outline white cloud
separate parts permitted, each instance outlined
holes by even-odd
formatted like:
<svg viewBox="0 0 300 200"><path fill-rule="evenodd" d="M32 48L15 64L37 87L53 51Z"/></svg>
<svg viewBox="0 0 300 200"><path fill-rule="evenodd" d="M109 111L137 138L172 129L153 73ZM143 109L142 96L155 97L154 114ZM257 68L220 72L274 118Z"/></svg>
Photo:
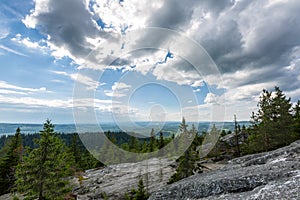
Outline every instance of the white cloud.
<svg viewBox="0 0 300 200"><path fill-rule="evenodd" d="M12 97L4 96L0 94L0 103L4 104L15 105L25 105L27 109L28 108L46 107L53 108L69 109L74 108L88 108L97 109L103 111L111 111L112 109L112 101L110 100L94 99L85 98L81 99L68 99L64 100L58 99L36 98L30 97ZM118 101L114 101L114 105L118 105Z"/></svg>
<svg viewBox="0 0 300 200"><path fill-rule="evenodd" d="M0 39L3 39L7 37L9 33L9 30L8 29L3 27L0 25Z"/></svg>
<svg viewBox="0 0 300 200"><path fill-rule="evenodd" d="M30 92L48 92L46 88L45 87L37 88L32 88L22 87L10 84L4 81L0 81L0 88L5 89L17 90L21 91Z"/></svg>
<svg viewBox="0 0 300 200"><path fill-rule="evenodd" d="M125 90L125 91L129 89L130 87L131 89L131 86L127 84L120 82L115 82L113 86L112 87L113 92L114 91L121 90Z"/></svg>
<svg viewBox="0 0 300 200"><path fill-rule="evenodd" d="M118 98L120 97L124 97L128 95L126 93L132 86L122 82L116 82L112 85L112 89L110 90L106 90L104 91L106 95L106 96Z"/></svg>
<svg viewBox="0 0 300 200"><path fill-rule="evenodd" d="M61 100L56 100L58 99L53 100L49 99L41 99L30 97L9 97L0 95L0 102L4 104L18 104L25 105L31 107L53 107L64 108L68 108L72 107L72 101L70 100L65 100L67 101Z"/></svg>
<svg viewBox="0 0 300 200"><path fill-rule="evenodd" d="M8 52L21 56L28 57L27 55L15 50L8 47L0 44L0 49L2 49Z"/></svg>
<svg viewBox="0 0 300 200"><path fill-rule="evenodd" d="M200 92L201 90L202 89L198 88L194 90L192 91L194 92Z"/></svg>
<svg viewBox="0 0 300 200"><path fill-rule="evenodd" d="M21 34L18 34L13 38L11 40L18 43L19 44L26 46L27 48L41 50L39 51L45 52L48 48L49 47L45 46L46 45L46 41L44 40L43 39L38 42L32 42L30 38L28 37L24 38L23 39Z"/></svg>
<svg viewBox="0 0 300 200"><path fill-rule="evenodd" d="M53 73L60 75L62 75L68 77L76 82L80 83L87 86L86 90L95 90L100 86L105 85L105 83L100 83L99 81L95 80L91 77L78 73L79 74L74 73L70 73L70 74L66 72L62 71L53 71Z"/></svg>
<svg viewBox="0 0 300 200"><path fill-rule="evenodd" d="M204 102L208 104L217 104L218 100L218 99L217 95L216 95L212 93L208 93L205 98Z"/></svg>
<svg viewBox="0 0 300 200"><path fill-rule="evenodd" d="M153 75L159 80L165 80L174 82L180 85L190 85L201 78L197 71L188 63L180 59L173 58L167 62L162 64L157 65L153 70Z"/></svg>
<svg viewBox="0 0 300 200"><path fill-rule="evenodd" d="M203 87L205 84L203 80L197 80L199 81L196 81L190 86L195 87Z"/></svg>
<svg viewBox="0 0 300 200"><path fill-rule="evenodd" d="M0 90L0 94L14 94L21 95L25 95L28 93L16 91L11 90L1 89Z"/></svg>

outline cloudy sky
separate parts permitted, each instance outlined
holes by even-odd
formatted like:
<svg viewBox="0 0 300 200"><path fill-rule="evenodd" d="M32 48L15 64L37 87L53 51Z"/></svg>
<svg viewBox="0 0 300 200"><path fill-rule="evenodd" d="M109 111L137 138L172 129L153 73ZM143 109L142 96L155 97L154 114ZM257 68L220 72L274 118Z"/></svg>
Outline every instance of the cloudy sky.
<svg viewBox="0 0 300 200"><path fill-rule="evenodd" d="M93 122L94 116L99 122L116 121L179 121L184 116L190 121L232 121L235 113L239 120L249 120L251 112L255 111L259 94L264 88L270 90L278 85L295 103L300 97L300 2L296 0L203 0L199 1L177 0L156 0L152 1L132 0L13 0L0 2L0 122L22 122L41 123L49 117L56 123L74 123L74 117L80 118L81 122Z"/></svg>

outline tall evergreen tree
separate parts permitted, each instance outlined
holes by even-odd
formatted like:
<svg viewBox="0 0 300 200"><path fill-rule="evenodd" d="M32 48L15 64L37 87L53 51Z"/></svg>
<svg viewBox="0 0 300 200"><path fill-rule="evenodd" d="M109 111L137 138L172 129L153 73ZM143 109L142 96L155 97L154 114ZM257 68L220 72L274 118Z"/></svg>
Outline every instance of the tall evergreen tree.
<svg viewBox="0 0 300 200"><path fill-rule="evenodd" d="M198 155L195 149L196 149L193 142L186 150L183 155L179 157L177 161L179 162L179 164L176 170L175 174L172 175L168 183L172 183L192 175L194 174L193 170L195 169L195 162L198 158ZM185 138L188 137L194 136L197 132L194 126L194 124L189 132L187 129L187 125L184 118L183 118L182 122L179 127L181 133L180 137L184 140L184 144L188 144L186 143L191 138ZM195 137L193 141L196 141ZM184 136L184 138L181 137Z"/></svg>
<svg viewBox="0 0 300 200"><path fill-rule="evenodd" d="M274 93L264 90L260 98L258 105L258 111L252 114L251 120L252 124L249 130L250 131L250 135L247 142L250 153L264 151L268 151L288 144L293 140L292 133L293 117L291 113L291 109L292 105L289 98L287 98L279 88L275 86Z"/></svg>
<svg viewBox="0 0 300 200"><path fill-rule="evenodd" d="M11 140L6 143L8 150L6 154L0 161L0 194L4 194L10 192L14 186L14 183L16 179L15 174L16 166L20 163L23 149L22 147L21 136L20 128L17 128L16 132L14 136Z"/></svg>
<svg viewBox="0 0 300 200"><path fill-rule="evenodd" d="M163 148L165 146L164 141L164 139L162 131L160 131L159 134L160 135L159 138L159 149Z"/></svg>
<svg viewBox="0 0 300 200"><path fill-rule="evenodd" d="M44 124L43 130L40 133L40 139L36 139L35 142L38 146L38 148L32 150L28 155L23 157L23 162L17 166L17 179L16 183L20 192L24 192L28 198L38 198L39 200L54 199L62 199L65 194L71 190L68 187L68 181L63 178L70 174L70 165L73 165L73 161L69 159L72 158L67 152L66 146L62 142L54 131L54 126L49 119Z"/></svg>
<svg viewBox="0 0 300 200"><path fill-rule="evenodd" d="M236 150L236 154L239 158L240 154L240 146L239 141L240 139L239 140L240 129L240 125L237 123L236 116L235 114L234 116L235 132L235 140Z"/></svg>
<svg viewBox="0 0 300 200"><path fill-rule="evenodd" d="M273 123L273 126L276 132L275 133L277 134L273 134L274 138L273 143L272 145L276 148L281 146L283 145L287 145L291 142L292 142L293 117L291 113L292 109L291 99L286 97L283 93L279 88L280 87L275 87L275 95L272 99L272 112L271 119Z"/></svg>
<svg viewBox="0 0 300 200"><path fill-rule="evenodd" d="M147 200L149 196L146 190L145 191L145 187L142 179L139 179L138 186L138 188L136 189L131 189L130 193L125 193L125 199L128 200Z"/></svg>
<svg viewBox="0 0 300 200"><path fill-rule="evenodd" d="M153 128L152 127L150 135L150 139L149 148L150 152L153 152L154 151L155 139L155 133Z"/></svg>
<svg viewBox="0 0 300 200"><path fill-rule="evenodd" d="M294 129L294 134L295 140L300 139L300 100L298 100L298 101L293 108L293 113Z"/></svg>
<svg viewBox="0 0 300 200"><path fill-rule="evenodd" d="M140 179L138 183L138 188L136 192L136 196L135 199L138 200L144 200L148 199L149 196L148 195L146 190L145 189L144 184L142 179Z"/></svg>

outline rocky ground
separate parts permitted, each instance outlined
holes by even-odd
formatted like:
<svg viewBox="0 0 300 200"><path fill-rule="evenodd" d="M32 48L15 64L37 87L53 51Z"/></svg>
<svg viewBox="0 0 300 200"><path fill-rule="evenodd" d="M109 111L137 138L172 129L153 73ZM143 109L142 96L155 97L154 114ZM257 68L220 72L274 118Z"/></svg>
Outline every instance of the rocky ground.
<svg viewBox="0 0 300 200"><path fill-rule="evenodd" d="M216 163L209 160L199 162L198 165L204 173L198 174L182 180L170 185L166 185L170 177L175 171L176 167L173 159L151 159L143 162L135 163L126 163L110 166L100 169L89 170L84 173L73 178L74 189L73 193L77 194L77 200L100 199L104 199L104 196L108 196L108 199L124 199L124 193L129 191L133 188L137 187L138 179L143 178L146 189L152 194L149 199L152 200L190 200L201 199L216 200L214 199L232 200L277 199L291 199L300 200L300 140L286 147L281 148L270 152L250 155L230 160L227 164L221 163ZM12 199L12 195L2 195L0 199Z"/></svg>
<svg viewBox="0 0 300 200"><path fill-rule="evenodd" d="M149 160L137 163L126 163L115 165L109 166L102 169L94 170L89 170L82 174L82 178L81 185L78 181L78 178L74 178L73 182L78 186L74 189L74 193L78 195L77 196L78 200L95 199L104 199L104 192L108 197L108 199L123 199L125 193L130 191L133 188L137 188L137 183L141 177L147 190L151 193L166 185L166 184L170 177L175 171L175 166L173 166L175 159L151 159Z"/></svg>
<svg viewBox="0 0 300 200"><path fill-rule="evenodd" d="M227 165L220 169L201 174L195 175L160 189L152 194L149 199L152 200L182 200L187 199L191 200L196 199L239 199L243 200L266 199L291 199L300 200L300 141L297 141L288 146L269 152L251 155L246 156L231 160Z"/></svg>

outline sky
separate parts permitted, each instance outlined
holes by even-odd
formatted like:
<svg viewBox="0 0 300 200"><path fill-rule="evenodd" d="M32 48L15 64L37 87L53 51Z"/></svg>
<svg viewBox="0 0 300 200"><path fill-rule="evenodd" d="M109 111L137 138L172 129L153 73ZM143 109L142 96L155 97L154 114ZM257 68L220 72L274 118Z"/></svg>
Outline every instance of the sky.
<svg viewBox="0 0 300 200"><path fill-rule="evenodd" d="M41 123L49 118L55 123L75 123L146 121L180 121L183 116L189 121L232 121L235 113L238 120L249 120L252 111L256 111L258 98L263 89L271 90L278 85L293 102L300 100L300 2L296 0L203 0L199 1L177 0L153 1L135 0L12 0L0 1L0 122Z"/></svg>

